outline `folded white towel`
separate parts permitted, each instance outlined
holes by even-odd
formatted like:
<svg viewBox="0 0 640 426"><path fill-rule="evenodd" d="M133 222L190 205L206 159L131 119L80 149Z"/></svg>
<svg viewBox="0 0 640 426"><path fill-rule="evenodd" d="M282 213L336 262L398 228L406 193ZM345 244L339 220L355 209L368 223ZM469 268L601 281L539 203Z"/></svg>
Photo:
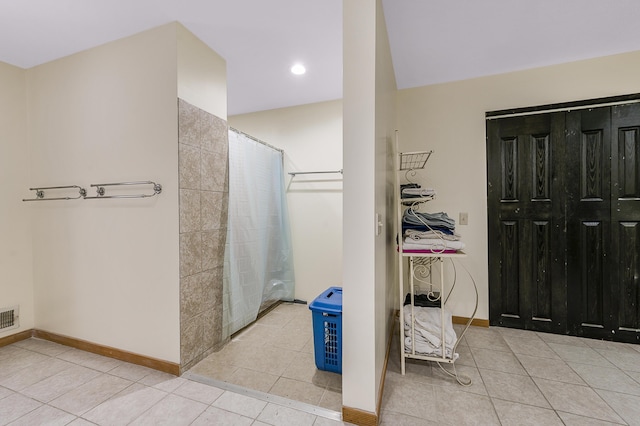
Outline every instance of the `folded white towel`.
<svg viewBox="0 0 640 426"><path fill-rule="evenodd" d="M429 188L404 188L402 191L402 195L425 197L431 196L435 196L437 194L436 193L435 189Z"/></svg>
<svg viewBox="0 0 640 426"><path fill-rule="evenodd" d="M441 313L440 308L422 307L413 307L414 321L415 347L416 353L427 354L442 355L442 344ZM452 314L445 309L445 355L450 358L452 355L453 347L458 339L452 324ZM412 342L411 335L411 321L412 317L411 308L409 305L404 311L405 350L410 351Z"/></svg>
<svg viewBox="0 0 640 426"><path fill-rule="evenodd" d="M435 348L427 342L421 341L416 338L415 347L415 353L419 355L425 355L429 356L442 357L442 352L441 348ZM405 337L404 345L406 353L411 353L412 349L412 342L411 337ZM459 356L458 352L453 354L451 349L447 348L445 352L445 357L450 359L457 360Z"/></svg>
<svg viewBox="0 0 640 426"><path fill-rule="evenodd" d="M439 307L426 307L414 306L413 310L416 334L419 334L433 343L432 344L438 348L441 344L441 312ZM457 339L455 331L452 324L452 313L445 308L444 317L446 346L453 346ZM405 335L411 331L411 319L412 311L411 306L405 306L404 313Z"/></svg>
<svg viewBox="0 0 640 426"><path fill-rule="evenodd" d="M408 229L405 231L405 235L410 238L415 240L424 239L428 239L439 238L450 241L458 241L462 238L460 234L454 233L454 235L450 235L438 230L423 231L412 229Z"/></svg>
<svg viewBox="0 0 640 426"><path fill-rule="evenodd" d="M409 237L404 239L403 250L431 250L435 251L452 250L461 250L465 248L465 244L461 241L451 241L436 239L423 239L415 240Z"/></svg>

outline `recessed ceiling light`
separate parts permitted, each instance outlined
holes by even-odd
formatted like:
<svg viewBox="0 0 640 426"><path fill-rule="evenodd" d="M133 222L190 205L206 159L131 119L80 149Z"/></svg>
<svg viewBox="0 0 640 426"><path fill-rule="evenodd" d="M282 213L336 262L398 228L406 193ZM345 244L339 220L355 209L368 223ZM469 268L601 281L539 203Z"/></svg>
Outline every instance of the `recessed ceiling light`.
<svg viewBox="0 0 640 426"><path fill-rule="evenodd" d="M304 65L297 63L299 64L294 64L291 68L291 72L296 75L301 75L306 73L306 69L304 66Z"/></svg>

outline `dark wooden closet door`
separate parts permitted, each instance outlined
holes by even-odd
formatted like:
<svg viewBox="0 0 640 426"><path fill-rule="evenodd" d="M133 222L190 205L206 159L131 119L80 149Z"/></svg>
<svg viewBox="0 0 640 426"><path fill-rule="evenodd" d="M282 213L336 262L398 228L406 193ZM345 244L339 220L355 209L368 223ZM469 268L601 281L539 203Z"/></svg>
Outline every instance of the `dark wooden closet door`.
<svg viewBox="0 0 640 426"><path fill-rule="evenodd" d="M490 320L491 324L627 342L640 343L640 103L629 104L489 120L487 124L487 142Z"/></svg>
<svg viewBox="0 0 640 426"><path fill-rule="evenodd" d="M611 230L613 244L611 248L612 280L617 283L613 306L616 325L614 340L629 342L640 342L640 103L612 107L612 178L614 182L612 191Z"/></svg>
<svg viewBox="0 0 640 426"><path fill-rule="evenodd" d="M487 124L487 150L489 229L490 324L544 331L559 332L566 328L566 294L564 265L566 253L564 240L564 186L562 169L558 170L556 164L562 164L565 153L564 133L565 125L563 112L489 120Z"/></svg>
<svg viewBox="0 0 640 426"><path fill-rule="evenodd" d="M566 204L567 218L566 235L568 256L567 261L568 316L569 334L581 336L605 338L610 337L614 326L612 315L612 297L616 289L616 282L611 277L612 272L610 260L611 256L611 148L610 107L587 110L570 111L566 113L567 136L566 141L567 145L566 170Z"/></svg>

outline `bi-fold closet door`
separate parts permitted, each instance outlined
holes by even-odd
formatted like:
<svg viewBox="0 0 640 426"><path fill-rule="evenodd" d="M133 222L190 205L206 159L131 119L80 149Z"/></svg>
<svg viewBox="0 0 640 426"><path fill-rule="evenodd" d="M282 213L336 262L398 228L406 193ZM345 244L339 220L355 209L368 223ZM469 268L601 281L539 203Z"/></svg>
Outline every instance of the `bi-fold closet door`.
<svg viewBox="0 0 640 426"><path fill-rule="evenodd" d="M510 327L635 342L640 335L640 104L622 105L489 119L487 123L487 143L490 324Z"/></svg>

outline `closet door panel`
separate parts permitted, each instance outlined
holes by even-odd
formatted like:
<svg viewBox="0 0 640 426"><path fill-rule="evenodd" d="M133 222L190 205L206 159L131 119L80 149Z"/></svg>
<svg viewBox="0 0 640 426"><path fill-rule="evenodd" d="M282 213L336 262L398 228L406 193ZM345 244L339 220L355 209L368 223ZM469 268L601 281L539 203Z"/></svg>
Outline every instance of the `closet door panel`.
<svg viewBox="0 0 640 426"><path fill-rule="evenodd" d="M610 108L604 107L589 110L567 111L567 152L574 155L567 155L566 163L567 225L567 272L569 328L570 333L574 335L601 338L611 338L613 333L612 308L612 295L615 285L610 278L612 271L608 259L611 255L611 201L611 131Z"/></svg>
<svg viewBox="0 0 640 426"><path fill-rule="evenodd" d="M521 278L521 248L523 236L522 207L520 198L523 191L523 167L525 162L522 152L522 137L517 131L520 120L506 120L501 123L496 122L488 123L487 166L489 183L488 188L488 203L495 214L490 216L488 225L490 230L489 249L490 279L493 284L490 288L490 323L519 328L524 328L523 304L525 296Z"/></svg>
<svg viewBox="0 0 640 426"><path fill-rule="evenodd" d="M640 104L629 104L612 107L612 175L614 179L611 200L613 209L611 210L613 251L612 256L613 271L612 278L619 286L614 299L617 316L616 340L636 343L640 343Z"/></svg>
<svg viewBox="0 0 640 426"><path fill-rule="evenodd" d="M553 238L564 230L564 218L562 185L563 180L562 173L554 166L554 157L564 156L564 115L552 113L492 120L487 123L487 153L489 226L490 324L546 331L566 327L566 290L564 277L565 247L563 239Z"/></svg>

